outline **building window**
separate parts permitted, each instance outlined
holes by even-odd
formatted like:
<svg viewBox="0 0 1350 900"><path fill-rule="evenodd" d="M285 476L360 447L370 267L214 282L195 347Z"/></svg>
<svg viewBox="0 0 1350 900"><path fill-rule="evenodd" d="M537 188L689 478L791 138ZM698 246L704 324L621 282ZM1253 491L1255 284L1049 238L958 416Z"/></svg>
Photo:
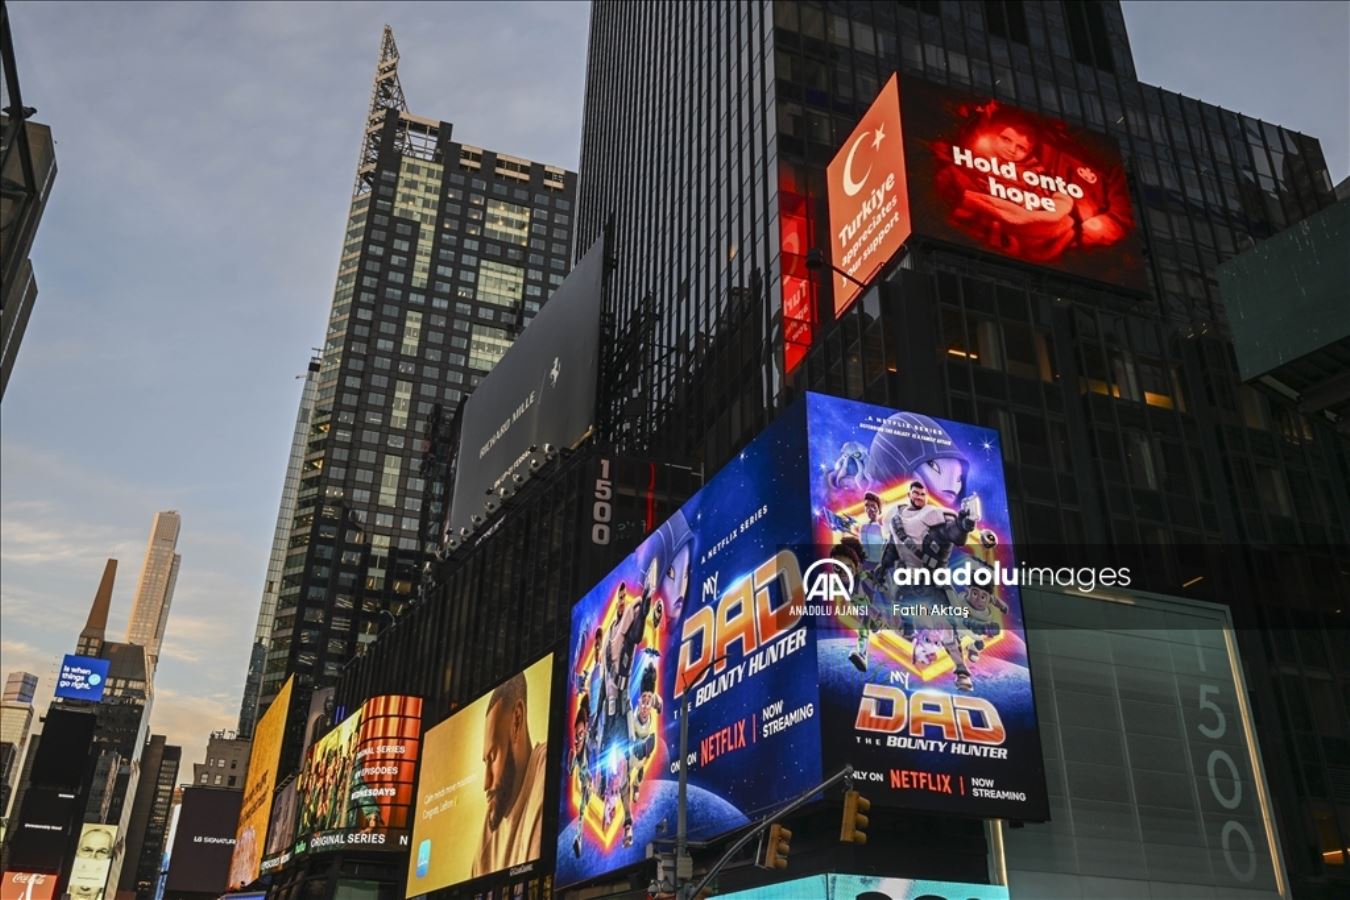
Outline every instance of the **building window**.
<svg viewBox="0 0 1350 900"><path fill-rule="evenodd" d="M471 367L486 371L491 369L511 345L510 333L504 330L483 325L475 325L471 336L469 350L469 363Z"/></svg>
<svg viewBox="0 0 1350 900"><path fill-rule="evenodd" d="M393 506L397 504L398 483L401 470L401 458L396 456L386 456L383 471L381 478L378 502L385 506Z"/></svg>
<svg viewBox="0 0 1350 900"><path fill-rule="evenodd" d="M477 295L479 300L502 307L515 308L521 299L524 285L524 273L521 268L485 259L480 265Z"/></svg>
<svg viewBox="0 0 1350 900"><path fill-rule="evenodd" d="M408 415L411 403L412 389L412 383L400 380L396 382L394 395L390 418L390 426L396 428L406 428L408 423Z"/></svg>
<svg viewBox="0 0 1350 900"><path fill-rule="evenodd" d="M422 313L410 309L406 314L402 342L402 353L406 355L416 355L421 335Z"/></svg>
<svg viewBox="0 0 1350 900"><path fill-rule="evenodd" d="M487 213L484 223L484 236L510 244L522 246L526 245L530 226L530 210L526 207L496 199L490 199L487 204Z"/></svg>

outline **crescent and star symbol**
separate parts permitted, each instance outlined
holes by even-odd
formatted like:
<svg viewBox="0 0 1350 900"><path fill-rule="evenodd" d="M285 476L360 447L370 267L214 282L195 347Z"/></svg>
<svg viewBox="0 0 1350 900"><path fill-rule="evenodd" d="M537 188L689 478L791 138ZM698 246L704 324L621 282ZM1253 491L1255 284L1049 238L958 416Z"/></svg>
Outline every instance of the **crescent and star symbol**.
<svg viewBox="0 0 1350 900"><path fill-rule="evenodd" d="M852 166L856 151L869 134L873 134L872 147L874 151L878 149L885 137L883 124L872 131L864 132L854 142L846 159L842 175L843 189L846 196L852 197L861 191L870 175L871 169L870 163L861 179L855 181L852 176Z"/></svg>

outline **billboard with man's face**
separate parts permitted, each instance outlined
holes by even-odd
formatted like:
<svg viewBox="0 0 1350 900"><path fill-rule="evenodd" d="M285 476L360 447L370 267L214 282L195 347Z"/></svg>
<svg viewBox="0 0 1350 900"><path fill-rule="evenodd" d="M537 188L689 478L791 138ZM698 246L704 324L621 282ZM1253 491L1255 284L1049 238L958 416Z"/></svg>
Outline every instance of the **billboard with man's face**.
<svg viewBox="0 0 1350 900"><path fill-rule="evenodd" d="M553 658L551 654L455 713L451 718L426 732L406 890L409 897L510 870L515 877L528 873L523 868L553 849L544 843L544 804L548 774L548 744Z"/></svg>
<svg viewBox="0 0 1350 900"><path fill-rule="evenodd" d="M86 823L82 828L73 863L67 890L72 900L103 900L113 854L117 843L118 826L108 824Z"/></svg>

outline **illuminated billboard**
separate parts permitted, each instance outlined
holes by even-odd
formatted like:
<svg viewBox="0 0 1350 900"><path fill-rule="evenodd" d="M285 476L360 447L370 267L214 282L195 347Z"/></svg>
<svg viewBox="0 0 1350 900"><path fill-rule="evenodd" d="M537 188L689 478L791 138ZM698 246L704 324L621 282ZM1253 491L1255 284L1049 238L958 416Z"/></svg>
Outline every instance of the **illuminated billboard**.
<svg viewBox="0 0 1350 900"><path fill-rule="evenodd" d="M298 824L295 853L324 852L350 848L368 851L401 851L407 849L414 780L420 751L422 699L400 695L385 695L373 697L310 747L307 759L297 780Z"/></svg>
<svg viewBox="0 0 1350 900"><path fill-rule="evenodd" d="M235 831L231 824L237 821L243 795L241 791L202 787L184 787L173 841L165 889L169 892L197 892L218 895L226 889L235 840Z"/></svg>
<svg viewBox="0 0 1350 900"><path fill-rule="evenodd" d="M832 547L831 558L842 562L857 585L849 600L816 619L824 756L827 771L852 762L874 802L993 818L1037 820L1047 818L1043 767L1018 587L993 583L997 574L1016 567L998 432L994 430L810 394L810 473L815 545ZM930 577L920 581L912 566Z"/></svg>
<svg viewBox="0 0 1350 900"><path fill-rule="evenodd" d="M971 96L918 80L905 79L903 105L911 206L917 231L929 236L1138 291L1149 289L1142 257L1141 235L1132 208L1125 169L1118 149L1111 138L986 97Z"/></svg>
<svg viewBox="0 0 1350 900"><path fill-rule="evenodd" d="M554 849L543 841L553 658L550 654L459 711L426 733L407 881L407 896L414 896L509 870L515 877L526 873L520 868Z"/></svg>
<svg viewBox="0 0 1350 900"><path fill-rule="evenodd" d="M88 823L83 825L73 862L67 890L72 900L99 900L103 898L119 830L118 826L107 824Z"/></svg>
<svg viewBox="0 0 1350 900"><path fill-rule="evenodd" d="M893 74L827 168L831 253L833 264L858 282L865 283L894 256L910 235L911 225L898 77ZM861 289L859 285L835 272L834 277L834 309L836 317L848 308Z"/></svg>
<svg viewBox="0 0 1350 900"><path fill-rule="evenodd" d="M892 75L827 169L831 262L864 284L891 260L912 232L1137 291L1148 290L1140 233L1131 204L1126 172L1118 149L1111 138L986 97L971 96L920 80ZM836 272L833 276L836 316L848 308L862 288Z"/></svg>
<svg viewBox="0 0 1350 900"><path fill-rule="evenodd" d="M255 728L243 793L228 881L230 887L246 886L258 877L269 821L294 680L288 679Z"/></svg>
<svg viewBox="0 0 1350 900"><path fill-rule="evenodd" d="M809 897L815 900L1009 900L1009 889L1003 885L976 884L889 877L830 873L807 877L720 895L721 900L802 900Z"/></svg>
<svg viewBox="0 0 1350 900"><path fill-rule="evenodd" d="M996 432L809 393L746 448L573 608L570 630L556 879L562 887L640 862L649 843L673 829L676 815L679 709L687 693L690 706L688 772L691 839L710 840L811 788L847 762L858 768L874 802L978 816L1045 818L1044 784L1017 592L958 588L954 599L900 588L898 573L914 566L965 571L1014 558ZM925 789L946 777L954 786L950 794ZM846 597L830 597L847 580Z"/></svg>
<svg viewBox="0 0 1350 900"><path fill-rule="evenodd" d="M94 702L100 702L106 688L106 681L111 664L110 660L92 657L75 655L65 655L63 660L54 693L57 697Z"/></svg>
<svg viewBox="0 0 1350 900"><path fill-rule="evenodd" d="M296 779L291 779L275 793L265 850L260 869L265 874L285 865L291 859L297 828L298 799Z"/></svg>
<svg viewBox="0 0 1350 900"><path fill-rule="evenodd" d="M5 870L0 881L0 900L53 900L58 876L53 874Z"/></svg>

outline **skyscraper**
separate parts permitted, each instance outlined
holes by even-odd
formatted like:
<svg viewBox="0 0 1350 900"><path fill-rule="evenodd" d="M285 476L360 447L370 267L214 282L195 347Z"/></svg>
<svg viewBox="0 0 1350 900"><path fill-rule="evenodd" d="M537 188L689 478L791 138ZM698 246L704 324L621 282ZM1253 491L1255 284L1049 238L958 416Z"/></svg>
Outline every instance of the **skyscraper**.
<svg viewBox="0 0 1350 900"><path fill-rule="evenodd" d="M0 815L7 820L16 782L22 767L22 762L28 742L33 716L33 699L38 681L37 676L26 672L15 671L9 674L6 681L3 699L0 703Z"/></svg>
<svg viewBox="0 0 1350 900"><path fill-rule="evenodd" d="M290 455L283 482L282 493L258 616L239 716L238 733L243 740L251 737L258 715L258 704L264 666L275 620L278 596L286 560L291 525L295 515L297 497L309 440L309 427L320 368L320 359L314 356L308 365L294 428Z"/></svg>
<svg viewBox="0 0 1350 900"><path fill-rule="evenodd" d="M105 637L118 563L117 559L108 559L85 624L78 638L76 650L77 655L101 657Z"/></svg>
<svg viewBox="0 0 1350 900"><path fill-rule="evenodd" d="M1154 677L1161 668L1203 667L1184 653L1150 669L1147 640L1032 652L1041 717L1052 818L988 843L1016 874L1012 896L1081 896L1092 879L1104 895L1231 896L1263 866L1266 897L1284 890L1284 866L1295 896L1342 897L1347 885L1344 702L1345 585L1339 551L1350 529L1345 445L1329 418L1241 380L1214 271L1243 247L1315 215L1333 200L1317 140L1138 81L1119 4L1040 2L633 4L601 1L593 4L576 244L581 250L608 229L615 262L606 307L632 381L602 383L599 402L611 410L603 455L687 460L712 475L806 389L997 430L1018 546L1131 562L1138 590L1234 623L1232 673L1251 686L1252 708L1225 711L1225 727L1195 722L1196 695L1215 697L1215 685L1167 686L1186 706L1163 709ZM1082 277L1032 258L1014 259L996 227L973 245L925 233L949 217L944 208L913 209L913 237L866 280L857 302L835 313L829 165L896 71L902 125L916 134L939 119L1003 110L1109 143L1142 245L1127 281ZM570 606L591 584L549 603L565 569L519 614L515 573L533 567L541 549L518 534L562 533L552 544L587 553L571 509L554 531L549 517L581 461L575 457L443 564L442 591L347 669L337 700L346 707L394 686L414 685L432 710L453 710L520 669L522 634L537 654L557 643ZM899 877L959 877L961 852L986 842L981 825L901 810L869 848L848 847L834 865ZM836 852L837 807L800 827L797 841L823 856ZM1228 779L1205 769L1233 762L1239 720L1263 763ZM1193 757L1180 749L1195 733L1235 742ZM1255 802L1263 766L1273 803ZM1078 162L1077 178L1100 184L1095 167ZM1103 738L1106 726L1124 734L1108 752ZM1179 751L1165 764L1155 752L1164 745ZM907 99L945 97L918 108Z"/></svg>
<svg viewBox="0 0 1350 900"><path fill-rule="evenodd" d="M165 736L156 734L146 743L140 758L141 776L134 799L126 837L126 857L117 890L133 894L140 900L151 900L157 881L181 759L181 747L167 744Z"/></svg>
<svg viewBox="0 0 1350 900"><path fill-rule="evenodd" d="M428 545L418 523L427 492L420 461L429 420L450 415L568 272L576 175L562 169L452 140L452 125L411 113L398 77L398 52L391 29L384 29L320 369L303 445L303 458L260 689L260 712L293 673L302 688L334 684L344 664L364 649L414 599Z"/></svg>
<svg viewBox="0 0 1350 900"><path fill-rule="evenodd" d="M618 327L653 317L652 341L671 363L649 371L641 417L622 439L628 450L688 454L715 470L804 388L996 428L1001 434L1018 541L1047 548L1072 544L1151 554L1136 587L1226 604L1247 628L1243 642L1280 833L1296 895L1331 896L1346 888L1349 822L1344 751L1346 713L1343 692L1326 690L1344 676L1345 584L1333 576L1350 526L1344 443L1326 416L1241 380L1216 272L1219 262L1332 204L1331 184L1317 139L1139 81L1119 3L993 2L627 4L601 0L592 7L577 246L586 247L612 219L618 260L613 315ZM956 98L943 110L912 111L905 86L932 83L949 96L1020 109L1109 137L1124 160L1130 204L1142 233L1146 296L1117 284L1094 284L1002 254L931 237L944 210L912 209L915 238L858 302L836 316L831 233L827 168L893 72L898 72L904 129L922 130L922 115L959 115ZM748 321L766 335L770 349L737 339ZM1224 564L1204 563L1204 545L1227 547ZM1090 802L1074 796L1067 802L1086 816ZM750 295L748 317L735 301Z"/></svg>
<svg viewBox="0 0 1350 900"><path fill-rule="evenodd" d="M0 270L5 272L3 293L0 297L0 398L5 391L38 291L35 274L29 256L43 211L56 175L54 144L49 127L30 120L36 110L25 105L15 67L8 9L0 6L0 55L6 62L3 75L6 106L0 117L0 168L6 188L0 200L0 227L6 235L0 253Z"/></svg>
<svg viewBox="0 0 1350 900"><path fill-rule="evenodd" d="M145 557L139 578L125 642L144 646L151 672L156 667L172 601L181 559L180 555L175 552L181 526L181 518L177 511L157 512L154 518Z"/></svg>

